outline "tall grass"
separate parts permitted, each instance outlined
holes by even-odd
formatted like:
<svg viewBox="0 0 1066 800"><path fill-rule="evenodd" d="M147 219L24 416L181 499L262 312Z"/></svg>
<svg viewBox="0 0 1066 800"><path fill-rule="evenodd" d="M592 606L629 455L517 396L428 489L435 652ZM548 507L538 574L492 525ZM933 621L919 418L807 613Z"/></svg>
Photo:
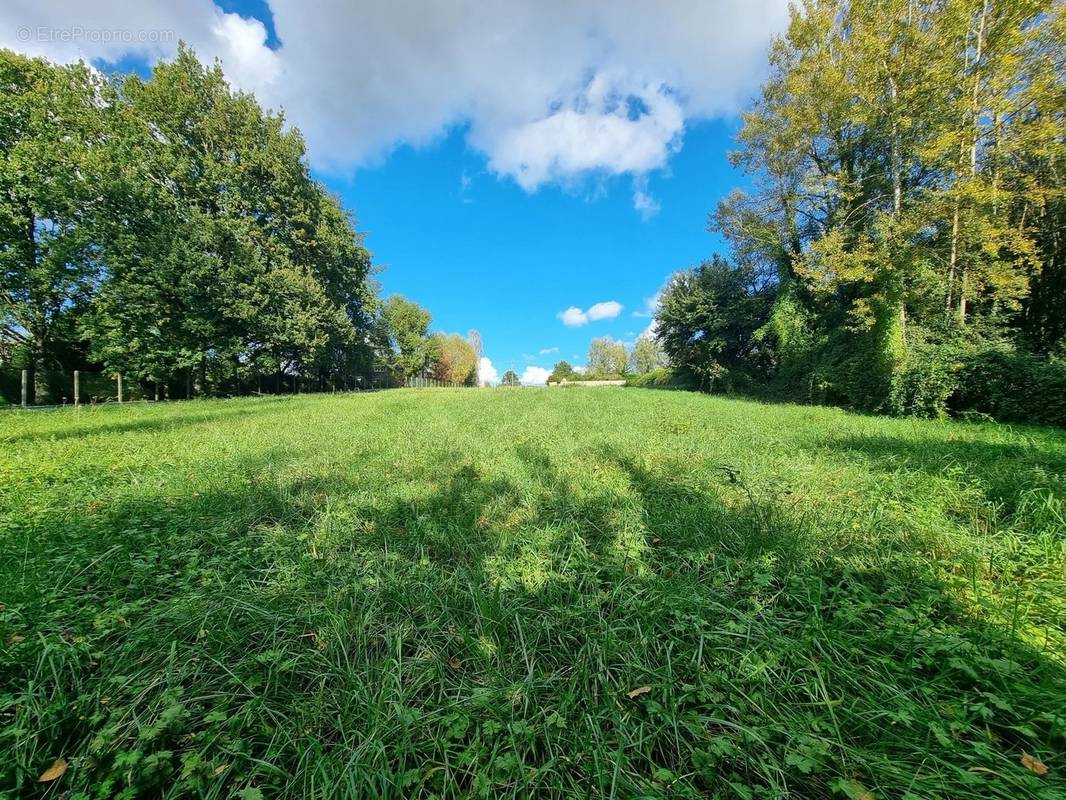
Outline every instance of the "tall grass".
<svg viewBox="0 0 1066 800"><path fill-rule="evenodd" d="M379 797L460 796L1053 798L1066 794L1066 511L1066 433L1050 429L908 421L634 389L498 392L445 389L6 414L0 423L0 791L22 796ZM51 783L36 779L60 757L67 771Z"/></svg>

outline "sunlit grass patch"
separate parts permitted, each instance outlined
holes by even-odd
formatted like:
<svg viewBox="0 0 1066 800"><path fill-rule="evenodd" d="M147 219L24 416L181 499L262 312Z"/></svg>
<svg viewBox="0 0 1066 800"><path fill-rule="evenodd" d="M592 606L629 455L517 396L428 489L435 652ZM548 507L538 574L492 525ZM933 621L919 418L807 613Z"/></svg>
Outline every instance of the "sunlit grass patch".
<svg viewBox="0 0 1066 800"><path fill-rule="evenodd" d="M1049 429L890 420L826 409L767 405L674 392L605 389L584 391L414 391L7 414L0 421L0 788L21 795L50 792L222 797L257 788L266 796L605 796L844 797L1056 797L1066 791L1062 755L1066 742L1066 537L1063 522L1066 434ZM53 784L35 781L59 757L69 766ZM1023 752L1050 768L1043 776L1022 762Z"/></svg>

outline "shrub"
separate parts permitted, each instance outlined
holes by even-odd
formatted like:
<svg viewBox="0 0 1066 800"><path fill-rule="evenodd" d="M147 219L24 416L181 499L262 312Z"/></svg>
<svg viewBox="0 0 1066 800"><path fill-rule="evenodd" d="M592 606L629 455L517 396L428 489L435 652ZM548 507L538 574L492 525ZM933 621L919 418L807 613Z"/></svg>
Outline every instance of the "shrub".
<svg viewBox="0 0 1066 800"><path fill-rule="evenodd" d="M1006 347L997 347L979 351L966 360L959 373L958 388L949 401L950 408L954 413L977 412L987 414L1000 421L1030 422L1066 426L1066 362L1054 359L1050 360Z"/></svg>
<svg viewBox="0 0 1066 800"><path fill-rule="evenodd" d="M666 367L660 367L641 375L632 375L627 378L626 385L635 387L652 388L687 389L693 388L690 384L674 371Z"/></svg>
<svg viewBox="0 0 1066 800"><path fill-rule="evenodd" d="M950 415L972 420L986 418L1004 421L1039 423L1066 426L1066 363L1017 350L1005 343L931 343L923 341L912 344L903 366L894 376L888 410L895 414L934 417Z"/></svg>
<svg viewBox="0 0 1066 800"><path fill-rule="evenodd" d="M948 414L948 400L959 390L960 374L965 364L966 354L955 346L936 345L920 342L911 347L902 366L893 376L887 408L892 414L926 417L942 417Z"/></svg>

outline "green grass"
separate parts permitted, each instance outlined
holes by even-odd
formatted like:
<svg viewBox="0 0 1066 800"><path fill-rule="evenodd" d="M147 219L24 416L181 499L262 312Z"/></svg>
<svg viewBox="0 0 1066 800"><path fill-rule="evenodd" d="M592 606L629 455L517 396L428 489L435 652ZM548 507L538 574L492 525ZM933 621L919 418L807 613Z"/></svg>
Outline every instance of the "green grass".
<svg viewBox="0 0 1066 800"><path fill-rule="evenodd" d="M566 390L423 390L3 414L0 421L0 788L13 796L376 797L541 796L638 797L1062 798L1066 793L1066 431L910 421L639 389ZM35 779L60 756L69 762L65 776L47 785ZM1021 764L1023 751L1041 759L1051 771L1040 777Z"/></svg>

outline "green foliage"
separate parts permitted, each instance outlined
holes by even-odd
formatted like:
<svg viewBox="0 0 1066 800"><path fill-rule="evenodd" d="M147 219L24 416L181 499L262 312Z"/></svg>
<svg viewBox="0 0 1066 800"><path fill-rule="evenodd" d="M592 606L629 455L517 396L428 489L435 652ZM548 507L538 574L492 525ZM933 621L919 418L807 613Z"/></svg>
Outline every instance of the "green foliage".
<svg viewBox="0 0 1066 800"><path fill-rule="evenodd" d="M961 414L972 412L989 415L998 420L1039 423L1066 426L1066 363L1058 359L1049 360L1007 347L994 347L977 351L961 365L956 395L951 399L951 411Z"/></svg>
<svg viewBox="0 0 1066 800"><path fill-rule="evenodd" d="M501 380L501 385L511 387L516 387L521 386L518 374L513 370L507 370L504 374Z"/></svg>
<svg viewBox="0 0 1066 800"><path fill-rule="evenodd" d="M197 389L239 392L256 376L273 372L345 384L369 370L370 350L366 343L374 298L368 283L370 258L345 211L310 175L302 138L296 129L285 130L282 117L263 111L252 96L231 91L218 65L207 69L182 45L174 61L157 64L150 79L108 83L84 67L58 66L0 51L0 136L5 146L0 171L0 258L3 262L0 360L19 347L26 349L29 369L94 365L125 373L129 382L194 383Z"/></svg>
<svg viewBox="0 0 1066 800"><path fill-rule="evenodd" d="M586 373L590 378L594 376L621 375L627 371L627 354L624 345L608 336L593 339L590 344L587 356Z"/></svg>
<svg viewBox="0 0 1066 800"><path fill-rule="evenodd" d="M894 412L932 417L949 415L1066 426L1066 364L1057 359L1049 359L1019 350L1007 343L957 340L949 342L915 344L909 350L907 363L898 375L893 391Z"/></svg>
<svg viewBox="0 0 1066 800"><path fill-rule="evenodd" d="M110 407L75 412L6 412L0 433L0 794L16 797L611 797L757 798L906 797L1010 800L1063 797L1066 783L1059 756L1066 744L1066 552L1063 548L1066 440L1062 430L870 417L827 408L759 404L692 393L609 390L532 392L423 390ZM49 786L36 779L60 757L69 765ZM1020 763L1025 752L1051 768L1040 777Z"/></svg>
<svg viewBox="0 0 1066 800"><path fill-rule="evenodd" d="M894 377L888 412L899 414L906 414L924 417L945 417L949 411L949 403L958 391L967 354L958 343L934 342L923 340L912 342L908 349L906 361Z"/></svg>
<svg viewBox="0 0 1066 800"><path fill-rule="evenodd" d="M476 385L478 364L476 351L469 341L458 334L435 334L429 348L433 362L432 377L440 382L466 386Z"/></svg>
<svg viewBox="0 0 1066 800"><path fill-rule="evenodd" d="M85 65L56 66L0 49L0 361L11 360L20 349L20 366L32 370L31 393L43 389L40 372L57 364L65 334L69 334L82 314L99 269L98 254L94 251L93 222L103 196L105 168L99 143L104 137L109 90Z"/></svg>
<svg viewBox="0 0 1066 800"><path fill-rule="evenodd" d="M719 264L682 274L660 313L660 336L672 364L707 390L730 391L745 383L776 396L811 402L833 402L865 410L936 415L951 407L956 395L969 393L981 413L1020 414L1021 404L1009 405L966 383L978 375L958 367L958 341L995 341L1042 355L1046 368L1028 384L1039 391L1057 385L1049 357L1063 350L1062 308L1066 302L1066 240L1062 236L1066 108L1066 6L1049 0L915 3L904 0L807 0L793 9L788 30L770 47L769 78L745 117L733 163L749 173L751 190L734 192L719 204L710 225L732 245L734 262L751 275L748 285ZM772 307L733 311L757 298L768 299Z"/></svg>
<svg viewBox="0 0 1066 800"><path fill-rule="evenodd" d="M626 386L649 388L688 389L693 388L691 384L668 367L659 367L650 371L630 376L626 380Z"/></svg>
<svg viewBox="0 0 1066 800"><path fill-rule="evenodd" d="M746 372L756 372L773 358L758 330L767 322L772 297L752 270L744 265L734 267L716 255L696 268L674 274L661 296L657 319L656 336L671 363L685 379L706 390L729 391L744 381Z"/></svg>
<svg viewBox="0 0 1066 800"><path fill-rule="evenodd" d="M398 378L402 380L422 373L440 353L439 348L441 342L430 338L429 329L432 318L427 310L399 295L392 295L381 304L376 331L382 350L380 354Z"/></svg>
<svg viewBox="0 0 1066 800"><path fill-rule="evenodd" d="M554 365L553 369L548 378L548 383L557 383L566 380L572 380L576 374L572 366L567 361L563 360L558 362Z"/></svg>
<svg viewBox="0 0 1066 800"><path fill-rule="evenodd" d="M656 338L651 334L638 336L629 355L629 364L633 372L640 374L645 374L662 367L665 363L665 355Z"/></svg>

